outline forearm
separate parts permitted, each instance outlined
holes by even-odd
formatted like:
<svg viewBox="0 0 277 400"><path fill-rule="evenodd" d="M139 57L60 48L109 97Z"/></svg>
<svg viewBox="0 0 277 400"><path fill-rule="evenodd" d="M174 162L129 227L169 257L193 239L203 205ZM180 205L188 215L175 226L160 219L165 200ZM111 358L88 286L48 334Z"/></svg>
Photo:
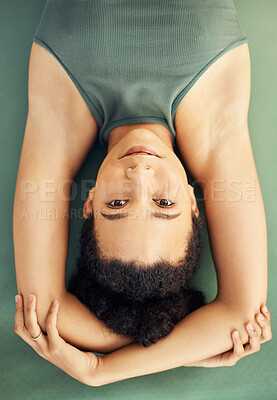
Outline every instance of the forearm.
<svg viewBox="0 0 277 400"><path fill-rule="evenodd" d="M235 329L239 331L242 339L243 344L248 342L248 336L244 325L247 320L253 321L252 311L248 313L239 309L230 308L218 300L214 301L202 307L191 313L184 319L178 323L170 334L156 343L146 348L137 343L131 344L121 349L107 355L101 358L97 371L91 378L92 385L98 386L137 376L150 374L190 364L194 362L229 350L233 347L231 333Z"/></svg>
<svg viewBox="0 0 277 400"><path fill-rule="evenodd" d="M134 342L134 340L131 336L126 338L110 330L103 321L99 320L93 313L72 294L67 291L59 300L59 313L57 321L57 328L61 337L67 342L80 349L86 351L91 351L101 353L108 353Z"/></svg>

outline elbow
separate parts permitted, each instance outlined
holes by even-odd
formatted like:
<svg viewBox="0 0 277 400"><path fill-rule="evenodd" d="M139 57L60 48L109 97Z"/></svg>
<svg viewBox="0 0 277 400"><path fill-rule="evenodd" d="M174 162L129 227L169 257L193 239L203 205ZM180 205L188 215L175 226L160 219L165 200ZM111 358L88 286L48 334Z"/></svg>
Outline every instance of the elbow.
<svg viewBox="0 0 277 400"><path fill-rule="evenodd" d="M44 334L45 332L46 334L46 323L49 311L51 307L54 300L56 299L60 300L59 298L52 296L53 297L48 296L44 296L33 291L29 293L23 293L22 296L23 298L24 316L28 315L30 309L28 304L29 296L30 294L34 294L36 297L36 312L37 322ZM25 325L26 323L26 317L25 319Z"/></svg>
<svg viewBox="0 0 277 400"><path fill-rule="evenodd" d="M256 333L257 331L259 338L262 334L262 329L258 322L257 318L261 311L261 304L260 307L255 307L253 306L252 308L242 309L239 313L239 318L243 326L242 328L244 333L241 334L244 339L243 343L247 343L249 340L249 336L248 332L246 328L246 326L250 321L254 326Z"/></svg>
<svg viewBox="0 0 277 400"><path fill-rule="evenodd" d="M234 303L227 302L223 302L225 309L226 307L226 312L230 313L233 322L231 329L234 330L239 330L243 345L249 341L249 335L246 326L250 321L252 323L259 336L263 335L262 334L262 329L257 319L258 315L262 312L262 307L267 303L263 301L258 302L260 303L254 302L250 302L247 304L242 302Z"/></svg>
<svg viewBox="0 0 277 400"><path fill-rule="evenodd" d="M271 318L270 312L266 305L266 302L262 302L258 305L255 305L251 308L244 310L240 316L240 318L243 323L243 329L241 333L241 336L243 340L243 344L248 343L249 341L249 333L246 328L246 324L250 322L252 323L256 332L258 338L263 338L264 341L270 340L272 339L271 326L270 322ZM261 315L266 319L262 320L259 318ZM266 306L266 308L263 307Z"/></svg>
<svg viewBox="0 0 277 400"><path fill-rule="evenodd" d="M49 309L46 308L39 308L37 312L37 318L38 324L45 335L47 333L46 324L46 322L48 314ZM49 304L49 308L51 307L51 304Z"/></svg>

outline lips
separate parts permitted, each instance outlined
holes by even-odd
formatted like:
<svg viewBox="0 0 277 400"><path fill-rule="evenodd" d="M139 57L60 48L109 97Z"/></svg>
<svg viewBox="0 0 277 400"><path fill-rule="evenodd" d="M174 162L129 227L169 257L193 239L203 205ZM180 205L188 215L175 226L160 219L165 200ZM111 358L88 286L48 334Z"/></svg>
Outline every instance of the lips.
<svg viewBox="0 0 277 400"><path fill-rule="evenodd" d="M121 158L132 155L137 154L141 154L150 155L158 157L160 157L154 150L148 147L142 146L134 146L127 150L127 151Z"/></svg>

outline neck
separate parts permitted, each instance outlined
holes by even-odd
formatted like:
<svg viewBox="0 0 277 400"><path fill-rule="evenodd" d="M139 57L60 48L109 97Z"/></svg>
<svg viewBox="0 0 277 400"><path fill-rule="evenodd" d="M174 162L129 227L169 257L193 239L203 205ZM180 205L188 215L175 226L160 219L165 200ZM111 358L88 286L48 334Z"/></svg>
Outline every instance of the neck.
<svg viewBox="0 0 277 400"><path fill-rule="evenodd" d="M135 124L132 124L120 126L113 129L110 133L108 137L108 148L107 153L109 153L115 145L121 141L124 137L126 135L132 131L138 129L143 129L149 132L153 133L153 137L157 137L166 145L173 151L173 140L171 134L168 129L164 126L160 124L154 123L139 123Z"/></svg>

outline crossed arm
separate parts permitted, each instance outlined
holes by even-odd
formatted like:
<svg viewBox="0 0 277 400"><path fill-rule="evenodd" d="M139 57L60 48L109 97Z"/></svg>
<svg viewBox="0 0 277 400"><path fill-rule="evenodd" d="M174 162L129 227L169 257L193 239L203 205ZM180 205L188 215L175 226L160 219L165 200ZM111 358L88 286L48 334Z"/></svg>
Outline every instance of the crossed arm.
<svg viewBox="0 0 277 400"><path fill-rule="evenodd" d="M70 162L74 148L68 149L68 156L64 150L69 139L67 127L60 125L58 142L56 133L52 138L48 130L57 129L57 124L49 127L49 112L45 113L45 103L43 108L28 116L16 187L14 210L14 239L16 272L18 291L27 300L29 293L36 293L38 322L44 331L46 317L52 301L58 297L60 304L60 310L57 325L60 336L73 345L81 349L106 353L94 379L103 384L178 367L230 350L233 346L230 333L234 329L239 330L243 344L249 340L244 327L245 321L250 320L260 334L261 330L254 318L262 303L266 303L267 289L267 257L266 224L262 197L252 153L247 123L229 126L226 135L231 133L236 140L228 140L213 152L207 162L205 172L200 175L194 174L195 178L202 181L200 185L206 198L205 209L211 247L218 279L218 294L215 300L188 315L185 319L179 322L168 336L147 348L133 342L132 338L122 338L112 332L81 303L65 290L65 269L68 241L69 219L63 216L69 209L69 200L65 200L59 195L65 179L73 179L74 171ZM229 186L230 180L239 182L243 186L248 182L255 182L255 201L239 200L234 191L236 184ZM54 180L51 184L51 201L41 201L42 180ZM24 181L31 179L38 184L38 190L32 190L24 201ZM224 180L224 191L220 193L221 199L216 201L213 184L215 180ZM42 219L33 211L39 209L46 213L51 209L55 211L55 218ZM80 164L85 156L85 150L78 159ZM66 194L70 194L70 185L67 185ZM76 155L74 166L77 168ZM54 137L56 146L52 146ZM51 148L52 154L47 153ZM40 122L45 118L45 123Z"/></svg>
<svg viewBox="0 0 277 400"><path fill-rule="evenodd" d="M244 133L245 143L241 147L241 152L232 152L234 159L227 164L233 177L236 170L235 180L256 182L255 201L215 201L208 198L213 194L207 189L205 206L213 255L217 269L219 290L217 298L209 304L195 311L179 322L168 336L148 348L132 342L132 337L129 341L109 332L105 325L72 295L66 292L61 280L65 278L58 268L61 263L65 267L67 244L68 219L32 219L32 210L53 207L61 213L69 208L58 199L54 202L44 202L42 207L39 199L40 191L28 194L29 201L20 201L18 187L15 202L14 230L18 291L27 299L28 293L36 293L38 300L38 316L40 325L45 332L45 319L52 300L58 297L60 301L60 311L57 326L61 337L77 347L99 352L108 352L127 345L123 348L106 355L102 365L103 369L98 369L99 381L106 383L165 370L191 363L232 349L231 330L238 329L245 344L249 339L243 325L247 319L253 321L256 329L261 331L254 318L254 314L259 311L260 305L266 302L267 279L266 230L261 194L249 147L248 136ZM31 177L39 182L43 179L54 179L49 164L44 176L42 162L31 153L34 162L28 175L24 175L21 169L18 182ZM219 192L224 196L234 196L233 187L231 191ZM27 211L29 218L22 218L23 213ZM217 173L216 179L220 180L222 176ZM62 177L55 175L56 180L60 181ZM242 170L241 166L242 162L247 164ZM58 193L58 182L54 187ZM204 194L208 183L203 188ZM213 168L218 172L216 164ZM59 243L59 247L52 244ZM226 168L221 173L226 173Z"/></svg>

